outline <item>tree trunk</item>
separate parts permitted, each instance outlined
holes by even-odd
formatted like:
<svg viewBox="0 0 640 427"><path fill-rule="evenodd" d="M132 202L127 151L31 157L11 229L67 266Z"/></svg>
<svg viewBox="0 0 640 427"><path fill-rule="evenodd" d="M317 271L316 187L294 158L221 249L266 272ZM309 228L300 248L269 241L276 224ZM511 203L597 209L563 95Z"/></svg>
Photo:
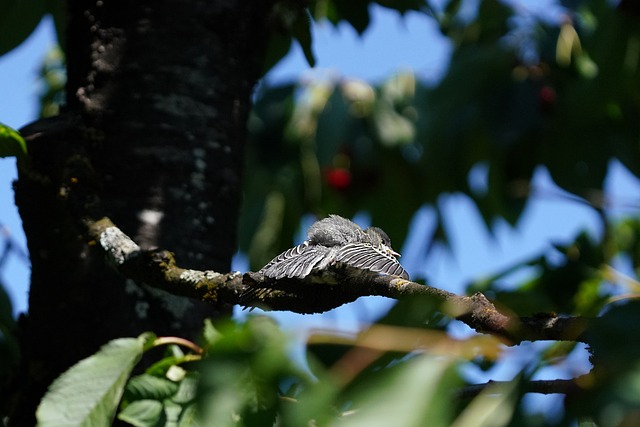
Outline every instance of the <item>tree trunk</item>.
<svg viewBox="0 0 640 427"><path fill-rule="evenodd" d="M160 335L176 335L195 338L204 318L230 312L230 307L214 307L176 297L121 278L106 265L98 249L84 238L77 219L86 215L107 215L143 248L160 247L173 251L182 266L228 272L236 241L236 224L241 194L241 176L246 123L253 88L260 75L267 34L268 1L178 0L157 1L69 0L67 109L59 117L29 126L22 132L29 138L30 164L22 169L14 189L33 261L28 314L20 322L23 367L15 378L8 408L13 426L34 425L35 409L46 388L57 375L114 337L135 336L150 329ZM91 187L99 196L74 205L68 195Z"/></svg>

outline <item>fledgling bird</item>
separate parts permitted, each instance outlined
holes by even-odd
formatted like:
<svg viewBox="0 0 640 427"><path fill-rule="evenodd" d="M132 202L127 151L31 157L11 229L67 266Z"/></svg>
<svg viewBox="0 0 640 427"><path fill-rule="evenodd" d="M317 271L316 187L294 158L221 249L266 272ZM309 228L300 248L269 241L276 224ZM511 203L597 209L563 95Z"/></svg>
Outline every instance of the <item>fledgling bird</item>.
<svg viewBox="0 0 640 427"><path fill-rule="evenodd" d="M304 279L309 276L321 276L324 271L330 268L346 268L353 274L382 274L395 275L408 280L409 276L398 261L399 254L392 249L389 237L384 231L376 227L370 227L364 230L353 222L337 215L330 215L329 217L316 222L308 230L308 239L301 244L287 250L276 257L258 272L271 279L292 278Z"/></svg>
<svg viewBox="0 0 640 427"><path fill-rule="evenodd" d="M370 275L394 275L409 280L409 276L397 259L400 255L392 249L389 237L384 231L376 227L370 227L364 230L353 222L337 215L330 215L329 217L315 222L307 232L308 239L301 244L287 250L280 254L258 271L268 279L273 280L288 278L300 279L305 282L334 284L343 278L359 278ZM252 287L242 293L239 300L240 304L245 305L256 299L262 299L275 290L268 287Z"/></svg>
<svg viewBox="0 0 640 427"><path fill-rule="evenodd" d="M409 276L397 259L400 255L392 249L389 237L384 231L376 227L370 227L364 230L353 222L337 215L330 215L329 217L316 222L308 230L308 239L299 245L289 249L277 256L262 268L259 272L269 279L297 278L305 281L325 283L335 283L336 275L353 278L369 275L394 275L409 280ZM243 293L240 298L241 304L249 302L257 297L262 298L273 290L268 288L251 288Z"/></svg>

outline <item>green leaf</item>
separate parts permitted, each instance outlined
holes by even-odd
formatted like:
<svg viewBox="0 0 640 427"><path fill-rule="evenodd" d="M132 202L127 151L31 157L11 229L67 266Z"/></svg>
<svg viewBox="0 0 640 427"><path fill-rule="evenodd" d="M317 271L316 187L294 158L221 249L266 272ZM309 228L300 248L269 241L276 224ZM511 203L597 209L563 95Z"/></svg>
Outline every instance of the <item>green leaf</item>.
<svg viewBox="0 0 640 427"><path fill-rule="evenodd" d="M0 6L0 27L2 30L2 35L0 38L0 55L4 54L21 44L34 30L42 18L46 11L45 6L45 1L41 0L4 0Z"/></svg>
<svg viewBox="0 0 640 427"><path fill-rule="evenodd" d="M140 359L149 339L149 334L144 334L136 338L124 338L113 340L102 347L98 352L74 365L54 381L37 409L36 415L39 427L107 426L111 425L119 401L123 393L126 382L134 366Z"/></svg>
<svg viewBox="0 0 640 427"><path fill-rule="evenodd" d="M598 426L609 427L632 425L637 425L638 408L640 404L640 347L640 330L637 326L640 321L640 301L631 300L626 303L612 307L601 316L593 320L584 336L590 347L591 361L594 365L591 378L597 378L597 387L586 387L579 401L568 401L568 411L573 414L592 417Z"/></svg>
<svg viewBox="0 0 640 427"><path fill-rule="evenodd" d="M414 125L409 119L399 114L387 103L381 102L376 104L374 112L374 120L373 124L380 142L385 146L392 147L398 145L403 145L412 142L415 138L416 133Z"/></svg>
<svg viewBox="0 0 640 427"><path fill-rule="evenodd" d="M57 39L57 43L63 51L65 50L67 45L66 40L66 33L68 22L67 4L58 0L45 0L46 2L47 12L52 16L56 32Z"/></svg>
<svg viewBox="0 0 640 427"><path fill-rule="evenodd" d="M292 38L290 35L280 34L275 33L271 36L268 42L263 67L263 73L265 74L275 66L289 51L291 46Z"/></svg>
<svg viewBox="0 0 640 427"><path fill-rule="evenodd" d="M26 143L20 134L15 130L7 126L0 123L0 157L16 157L20 158L25 156L27 153L27 148Z"/></svg>
<svg viewBox="0 0 640 427"><path fill-rule="evenodd" d="M130 401L148 399L162 400L163 399L174 395L178 389L179 385L167 379L147 374L132 377L127 383L125 393L125 400Z"/></svg>
<svg viewBox="0 0 640 427"><path fill-rule="evenodd" d="M189 373L180 382L179 387L175 394L172 396L171 400L176 403L181 404L186 404L192 402L197 396L197 389L198 385L199 375L195 373Z"/></svg>
<svg viewBox="0 0 640 427"><path fill-rule="evenodd" d="M316 143L316 156L321 167L325 167L330 166L340 152L340 147L345 144L349 137L347 133L349 126L350 115L348 111L348 107L341 92L336 89L330 96L325 107L319 115L317 120Z"/></svg>
<svg viewBox="0 0 640 427"><path fill-rule="evenodd" d="M605 366L608 374L616 373L620 376L640 365L640 328L636 327L640 322L640 301L632 300L624 304L614 306L600 317L593 320L591 327L585 333L586 342L590 345L599 365L601 370Z"/></svg>
<svg viewBox="0 0 640 427"><path fill-rule="evenodd" d="M213 324L212 319L205 319L204 324L203 333L202 331L202 336L206 344L205 345L206 347L210 347L220 340L222 337L220 333Z"/></svg>
<svg viewBox="0 0 640 427"><path fill-rule="evenodd" d="M269 18L273 30L271 35L266 53L264 69L265 74L288 53L291 45L292 37L296 39L299 43L310 66L315 66L315 59L311 49L312 43L312 34L310 29L311 23L311 17L307 9L296 3L292 2L276 2Z"/></svg>
<svg viewBox="0 0 640 427"><path fill-rule="evenodd" d="M370 1L368 0L356 0L346 1L334 0L332 3L337 13L336 20L332 20L336 25L338 21L343 19L349 22L358 33L358 34L362 35L370 23L369 5Z"/></svg>
<svg viewBox="0 0 640 427"><path fill-rule="evenodd" d="M458 417L452 425L452 427L500 427L507 426L513 415L518 399L517 389L518 381L513 382L492 384L484 390L475 398L471 402Z"/></svg>
<svg viewBox="0 0 640 427"><path fill-rule="evenodd" d="M222 426L236 426L238 417L242 420L242 426L265 426L272 425L276 418L276 414L281 404L279 387L285 380L288 384L298 382L302 374L288 356L288 341L272 319L252 316L248 318L246 323L239 325L221 322L217 325L222 337L208 350L207 356L200 365L201 369L198 393L199 409L203 425Z"/></svg>
<svg viewBox="0 0 640 427"><path fill-rule="evenodd" d="M311 18L306 10L302 9L297 18L293 24L292 32L294 36L299 43L310 67L314 67L316 62L311 48L312 46L312 36L310 27L311 23Z"/></svg>
<svg viewBox="0 0 640 427"><path fill-rule="evenodd" d="M337 414L335 404L335 400L339 390L336 378L332 378L325 374L316 382L311 383L299 393L295 395L296 404L284 406L281 413L283 426L310 426L314 425L323 426L331 425Z"/></svg>
<svg viewBox="0 0 640 427"><path fill-rule="evenodd" d="M122 411L118 415L118 419L126 422L136 427L153 427L161 424L160 423L163 419L163 405L161 402L154 400L139 400L130 404Z"/></svg>
<svg viewBox="0 0 640 427"><path fill-rule="evenodd" d="M383 427L391 426L416 427L428 426L435 427L451 426L453 403L450 394L451 387L455 386L458 381L453 365L448 361L422 355L400 365L387 369L371 381L361 383L360 392L354 395L354 408L358 408L354 413L340 418L335 425L353 427Z"/></svg>
<svg viewBox="0 0 640 427"><path fill-rule="evenodd" d="M412 10L419 11L425 7L425 0L378 0L375 2L387 8L394 9L403 14L408 11Z"/></svg>
<svg viewBox="0 0 640 427"><path fill-rule="evenodd" d="M193 404L186 407L182 412L179 418L178 427L197 427L202 425L198 422L197 412L197 404Z"/></svg>

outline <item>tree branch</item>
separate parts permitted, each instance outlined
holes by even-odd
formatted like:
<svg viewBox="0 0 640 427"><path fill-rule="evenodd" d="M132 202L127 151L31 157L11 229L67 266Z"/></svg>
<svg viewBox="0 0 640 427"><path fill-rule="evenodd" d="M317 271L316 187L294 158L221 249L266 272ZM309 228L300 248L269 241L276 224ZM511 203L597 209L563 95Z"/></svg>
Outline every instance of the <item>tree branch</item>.
<svg viewBox="0 0 640 427"><path fill-rule="evenodd" d="M337 285L311 284L295 279L270 280L258 273L247 273L243 276L238 272L223 274L212 271L202 271L180 268L171 253L165 250L143 250L106 217L96 221L84 220L89 237L101 247L110 263L121 273L127 277L174 294L197 299L207 302L238 304L243 293L250 289L270 288L274 290L262 294L248 305L260 305L275 310L286 310L302 313L315 313L327 311L354 300L361 296L381 296L396 299L421 295L429 296L439 302L442 312L462 321L480 333L488 333L501 337L506 344L514 345L526 340L579 340L588 323L588 319L581 317L561 317L551 314L544 314L531 317L520 317L500 311L481 292L470 296L460 296L431 286L405 280L392 276L379 276L369 279L357 279L344 281Z"/></svg>
<svg viewBox="0 0 640 427"><path fill-rule="evenodd" d="M117 270L126 277L166 291L172 294L201 300L213 303L221 302L236 303L242 291L247 288L242 284L242 275L238 272L232 272L224 274L212 271L203 271L181 268L177 266L172 253L165 250L143 250L130 238L112 223L109 218L105 217L97 221L84 220L89 237L104 250L108 262Z"/></svg>
<svg viewBox="0 0 640 427"><path fill-rule="evenodd" d="M339 285L313 285L293 279L282 279L272 283L258 273L246 273L243 282L252 287L281 289L280 293L270 292L260 297L263 304L272 309L290 310L302 313L323 312L355 300L361 296L381 296L396 299L421 295L430 297L440 303L440 308L442 312L465 323L479 333L490 333L502 338L507 344L514 345L524 341L547 340L562 340L577 341L586 328L590 319L582 317L561 317L554 314L540 314L530 317L521 317L501 311L481 293L476 293L470 296L462 296L427 285L409 281L393 276L379 276L369 279L357 280L353 279Z"/></svg>

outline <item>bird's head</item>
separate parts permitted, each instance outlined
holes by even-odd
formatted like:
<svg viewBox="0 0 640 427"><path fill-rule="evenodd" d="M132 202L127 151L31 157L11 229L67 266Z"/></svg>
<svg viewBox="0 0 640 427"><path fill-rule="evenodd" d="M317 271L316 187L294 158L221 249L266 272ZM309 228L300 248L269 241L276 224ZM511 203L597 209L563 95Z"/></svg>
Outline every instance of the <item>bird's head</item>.
<svg viewBox="0 0 640 427"><path fill-rule="evenodd" d="M400 253L393 250L391 246L391 242L389 236L381 229L377 227L370 227L365 230L365 232L370 239L372 244L377 247L378 247L389 254L395 257L401 257Z"/></svg>

